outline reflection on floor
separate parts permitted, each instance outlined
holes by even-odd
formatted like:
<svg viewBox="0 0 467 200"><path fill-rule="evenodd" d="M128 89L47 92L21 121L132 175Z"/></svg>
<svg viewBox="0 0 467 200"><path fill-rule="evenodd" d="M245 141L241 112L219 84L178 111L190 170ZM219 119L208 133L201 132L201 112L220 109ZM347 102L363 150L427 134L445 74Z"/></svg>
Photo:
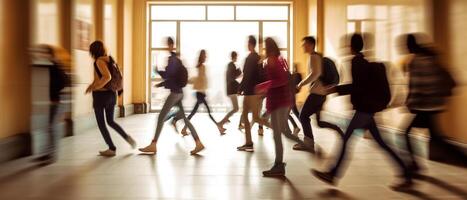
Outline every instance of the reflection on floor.
<svg viewBox="0 0 467 200"><path fill-rule="evenodd" d="M355 136L353 157L345 176L339 183L339 187L332 187L322 183L310 175L310 167L323 168L326 162L317 162L309 153L292 151L292 142L285 141L285 157L287 164L287 179L263 178L260 172L270 167L273 161L274 153L272 137L269 129L263 137L254 135L255 153L237 152L235 147L243 142L243 133L237 130L238 115L233 119L225 136L220 136L215 127L207 117L201 114L194 117L192 121L198 129L201 138L207 148L198 156L190 156L189 152L194 146L191 137L181 137L167 124L160 139L158 148L159 152L156 156L140 155L115 134L112 135L118 149L118 155L113 158L97 157L97 151L106 148L97 129L84 132L61 141L58 163L38 168L26 168L0 179L0 199L23 200L35 199L52 200L56 199L77 200L124 200L155 199L159 198L172 199L389 199L467 199L467 169L427 161L423 162L427 168L425 180L418 180L415 191L407 193L392 192L387 186L395 181L395 171L391 163L381 151L377 149L372 141ZM153 135L156 115L137 115L118 120L127 131L135 136L140 146L146 145ZM317 141L327 152L327 157L332 157L332 151L337 140L334 133L321 129L314 129ZM221 114L214 116L220 118Z"/></svg>

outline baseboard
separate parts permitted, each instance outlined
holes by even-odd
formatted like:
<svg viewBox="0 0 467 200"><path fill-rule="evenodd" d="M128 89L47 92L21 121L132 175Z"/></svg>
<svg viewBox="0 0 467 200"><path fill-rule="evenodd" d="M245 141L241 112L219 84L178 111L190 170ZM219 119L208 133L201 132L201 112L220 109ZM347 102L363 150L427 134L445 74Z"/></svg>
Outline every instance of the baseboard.
<svg viewBox="0 0 467 200"><path fill-rule="evenodd" d="M414 153L418 156L432 160L438 160L436 155L437 150L433 149L433 145L430 145L430 141L428 137L414 134L410 134L412 145L414 149ZM380 125L382 126L377 126L381 132L383 138L390 143L393 147L398 149L405 150L405 141L404 134L401 130L394 128ZM333 112L329 112L323 111L321 115L322 115L324 119L333 119L328 121L330 121L334 123L340 127L346 129L350 120L352 116L351 114L347 113L342 114ZM465 144L458 143L454 141L447 141L454 145L463 151L467 153L467 145ZM443 156L446 157L446 155Z"/></svg>
<svg viewBox="0 0 467 200"><path fill-rule="evenodd" d="M135 106L132 104L126 104L128 105L119 106L120 110L119 114L121 114L118 116L122 117L126 117L129 116L133 114L135 114Z"/></svg>
<svg viewBox="0 0 467 200"><path fill-rule="evenodd" d="M22 133L16 135L5 138L0 139L0 163L2 163L23 157L29 156L32 155L32 151L31 134L29 133Z"/></svg>
<svg viewBox="0 0 467 200"><path fill-rule="evenodd" d="M147 103L135 103L133 104L134 106L134 114L143 114L148 113L148 107Z"/></svg>

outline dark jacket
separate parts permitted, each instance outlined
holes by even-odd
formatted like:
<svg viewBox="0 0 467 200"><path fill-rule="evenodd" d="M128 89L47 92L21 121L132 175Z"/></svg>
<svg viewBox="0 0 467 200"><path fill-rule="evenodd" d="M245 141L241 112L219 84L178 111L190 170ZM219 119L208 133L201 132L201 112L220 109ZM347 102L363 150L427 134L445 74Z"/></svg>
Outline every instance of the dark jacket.
<svg viewBox="0 0 467 200"><path fill-rule="evenodd" d="M239 84L237 80L236 80L241 74L242 73L240 69L237 68L233 62L230 62L227 67L226 76L226 87L227 95L237 94L239 89Z"/></svg>
<svg viewBox="0 0 467 200"><path fill-rule="evenodd" d="M183 67L181 61L177 56L175 52L171 52L171 54L168 59L168 65L165 70L166 71L157 71L161 76L164 80L164 84L163 82L164 87L175 93L182 93L183 91L183 87L179 86L183 84L176 82L181 79L177 77L180 75L179 70L180 67Z"/></svg>
<svg viewBox="0 0 467 200"><path fill-rule="evenodd" d="M255 95L255 86L260 83L264 81L264 70L260 64L259 61L260 61L260 57L256 52L254 53L250 53L246 59L245 62L243 70L243 78L240 84L240 92L244 95Z"/></svg>
<svg viewBox="0 0 467 200"><path fill-rule="evenodd" d="M342 95L351 94L351 102L355 110L368 113L374 113L373 109L367 102L371 93L368 86L370 83L370 71L369 67L370 67L369 63L364 57L362 53L355 55L351 62L352 84L342 85L336 87L338 93Z"/></svg>

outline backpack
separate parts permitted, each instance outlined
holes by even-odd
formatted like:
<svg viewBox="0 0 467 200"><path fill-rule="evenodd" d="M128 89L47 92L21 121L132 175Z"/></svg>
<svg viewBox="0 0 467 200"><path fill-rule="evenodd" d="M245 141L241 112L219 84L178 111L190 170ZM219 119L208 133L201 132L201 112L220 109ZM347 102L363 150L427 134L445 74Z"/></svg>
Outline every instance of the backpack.
<svg viewBox="0 0 467 200"><path fill-rule="evenodd" d="M321 82L325 85L338 85L340 80L340 77L335 64L333 60L327 57L322 57L322 74L320 77Z"/></svg>
<svg viewBox="0 0 467 200"><path fill-rule="evenodd" d="M182 88L186 86L188 82L188 72L187 68L183 65L180 59L176 57L177 63L177 73L176 80L175 80L179 87L183 87Z"/></svg>
<svg viewBox="0 0 467 200"><path fill-rule="evenodd" d="M109 56L110 59L107 66L111 75L112 78L111 79L104 87L105 88L112 91L119 92L123 90L123 77L121 72L117 64L113 58ZM98 73L99 77L102 77L102 75L100 71L99 71L96 62L95 64L96 72Z"/></svg>
<svg viewBox="0 0 467 200"><path fill-rule="evenodd" d="M387 77L385 64L376 62L370 62L368 67L369 73L369 82L367 86L368 96L367 102L371 108L375 112L379 112L387 108L388 104L389 104L391 99L391 95L389 83Z"/></svg>

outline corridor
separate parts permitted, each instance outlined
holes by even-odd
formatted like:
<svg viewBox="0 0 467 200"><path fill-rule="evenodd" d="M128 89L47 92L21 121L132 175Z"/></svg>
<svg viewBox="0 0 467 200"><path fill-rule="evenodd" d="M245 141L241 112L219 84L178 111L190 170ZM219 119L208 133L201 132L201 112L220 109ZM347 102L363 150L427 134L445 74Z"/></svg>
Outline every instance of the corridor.
<svg viewBox="0 0 467 200"><path fill-rule="evenodd" d="M389 187L395 180L395 169L390 161L371 139L363 139L360 135L354 138L352 161L345 175L337 187L328 186L310 175L311 167L320 168L326 166L326 161L321 162L306 152L293 151L291 142L284 139L285 153L285 161L287 165L286 178L266 178L261 175L262 170L269 168L274 158L274 145L269 128L262 137L253 134L253 140L256 144L255 153L239 152L234 148L243 142L243 133L235 126L239 116L235 116L227 126L228 130L226 135L220 137L215 126L210 123L206 114L201 114L194 117L192 121L199 131L200 136L207 149L197 156L190 156L189 151L195 145L190 137L183 137L167 125L164 129L159 142L157 155L141 155L113 132L112 135L117 147L117 156L112 158L99 157L97 151L106 147L97 128L60 140L58 162L42 167L32 165L31 158L20 159L0 168L0 199L5 200L132 200L155 199L300 199L379 199L437 199L442 200L467 199L467 169L425 160L421 162L426 169L424 178L417 180L413 191L406 193L393 192ZM136 140L139 146L145 145L153 136L156 114L132 115L132 116L117 120ZM325 150L325 158L330 158L337 138L335 134L329 131L313 127L316 134L316 141ZM215 117L220 117L222 113L216 113ZM256 133L256 125L252 132Z"/></svg>

